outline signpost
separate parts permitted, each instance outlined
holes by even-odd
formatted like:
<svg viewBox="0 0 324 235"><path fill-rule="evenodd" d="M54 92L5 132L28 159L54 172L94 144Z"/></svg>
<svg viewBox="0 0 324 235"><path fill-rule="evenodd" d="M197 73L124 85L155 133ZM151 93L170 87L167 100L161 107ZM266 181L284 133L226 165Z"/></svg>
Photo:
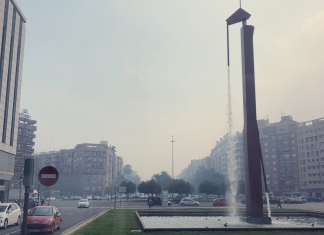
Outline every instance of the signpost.
<svg viewBox="0 0 324 235"><path fill-rule="evenodd" d="M126 187L118 187L117 189L119 193L126 193ZM121 206L121 194L120 196L120 208Z"/></svg>
<svg viewBox="0 0 324 235"><path fill-rule="evenodd" d="M56 168L51 166L46 166L39 171L38 175L38 179L41 184L45 186L47 191L47 187L53 186L58 180L59 178L59 174ZM50 192L49 190L48 197L48 204L49 206L50 196Z"/></svg>
<svg viewBox="0 0 324 235"><path fill-rule="evenodd" d="M28 158L29 159L25 159L24 166L24 175L23 184L25 187L24 209L23 217L22 234L25 235L26 235L27 229L27 216L29 204L29 199L30 189L33 185L34 164L35 159Z"/></svg>
<svg viewBox="0 0 324 235"><path fill-rule="evenodd" d="M162 207L168 207L168 190L162 190Z"/></svg>

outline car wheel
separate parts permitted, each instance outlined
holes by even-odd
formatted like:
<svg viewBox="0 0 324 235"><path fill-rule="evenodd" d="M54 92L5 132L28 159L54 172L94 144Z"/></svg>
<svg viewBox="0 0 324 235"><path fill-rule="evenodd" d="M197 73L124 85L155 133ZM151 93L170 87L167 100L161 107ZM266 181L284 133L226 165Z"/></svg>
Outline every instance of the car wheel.
<svg viewBox="0 0 324 235"><path fill-rule="evenodd" d="M184 203L181 203L181 206L185 206Z"/></svg>
<svg viewBox="0 0 324 235"><path fill-rule="evenodd" d="M8 225L8 221L9 220L5 219L3 228L6 229Z"/></svg>
<svg viewBox="0 0 324 235"><path fill-rule="evenodd" d="M219 204L216 204L216 207L219 207Z"/></svg>
<svg viewBox="0 0 324 235"><path fill-rule="evenodd" d="M52 227L50 233L51 234L55 233L54 232L54 224L53 222Z"/></svg>
<svg viewBox="0 0 324 235"><path fill-rule="evenodd" d="M197 202L194 206L198 206Z"/></svg>
<svg viewBox="0 0 324 235"><path fill-rule="evenodd" d="M16 226L20 224L20 216L18 216L17 223L15 223Z"/></svg>

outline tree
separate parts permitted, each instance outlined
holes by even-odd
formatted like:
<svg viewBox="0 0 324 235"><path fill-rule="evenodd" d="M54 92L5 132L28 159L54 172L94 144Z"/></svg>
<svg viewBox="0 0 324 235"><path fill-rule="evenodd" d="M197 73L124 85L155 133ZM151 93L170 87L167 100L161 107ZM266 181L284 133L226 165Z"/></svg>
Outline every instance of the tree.
<svg viewBox="0 0 324 235"><path fill-rule="evenodd" d="M126 174L128 180L128 174L129 176L132 172L132 166L128 164L124 166L123 169L124 174Z"/></svg>
<svg viewBox="0 0 324 235"><path fill-rule="evenodd" d="M185 181L181 179L175 179L177 180L173 180L169 187L169 192L172 193L176 193L180 195L183 194L189 195L188 194L193 192L194 188L193 187L190 183Z"/></svg>
<svg viewBox="0 0 324 235"><path fill-rule="evenodd" d="M212 181L206 180L208 181L202 181L204 182L200 183L199 188L199 193L204 193L208 196L207 197L211 194L216 194L218 191L218 186Z"/></svg>
<svg viewBox="0 0 324 235"><path fill-rule="evenodd" d="M137 188L140 193L149 194L151 194L153 197L153 194L160 194L162 189L162 188L155 180L151 179L152 180L143 181L139 184Z"/></svg>
<svg viewBox="0 0 324 235"><path fill-rule="evenodd" d="M152 179L156 180L157 183L161 185L162 189L168 189L171 184L173 181L173 180L169 174L165 171L163 171L157 174L154 174L152 177Z"/></svg>
<svg viewBox="0 0 324 235"><path fill-rule="evenodd" d="M136 189L136 184L130 181L126 182L127 181L124 181L120 183L119 186L126 187L127 201L129 197L130 192L131 193L135 193Z"/></svg>

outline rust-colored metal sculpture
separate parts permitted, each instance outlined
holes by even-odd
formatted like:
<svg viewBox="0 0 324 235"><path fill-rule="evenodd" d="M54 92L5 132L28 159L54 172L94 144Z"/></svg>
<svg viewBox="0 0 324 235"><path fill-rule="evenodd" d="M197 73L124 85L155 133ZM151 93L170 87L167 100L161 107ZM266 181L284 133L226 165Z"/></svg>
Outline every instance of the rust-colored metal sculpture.
<svg viewBox="0 0 324 235"><path fill-rule="evenodd" d="M244 158L245 170L246 200L246 218L247 222L256 223L271 223L270 219L266 217L263 217L262 182L261 173L261 162L262 156L259 136L259 132L257 124L256 111L255 82L254 70L253 37L254 27L250 25L246 25L246 20L252 16L241 8L240 8L227 19L227 37L228 35L228 26L237 23L242 22L241 35L242 59L243 91L244 120L243 139ZM229 44L227 49L228 53L228 67L229 65Z"/></svg>

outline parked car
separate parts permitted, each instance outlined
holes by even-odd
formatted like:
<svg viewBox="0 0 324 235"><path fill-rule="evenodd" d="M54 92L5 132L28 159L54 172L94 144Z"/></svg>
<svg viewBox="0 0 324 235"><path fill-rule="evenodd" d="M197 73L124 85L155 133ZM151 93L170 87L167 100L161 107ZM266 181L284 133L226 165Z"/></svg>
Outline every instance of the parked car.
<svg viewBox="0 0 324 235"><path fill-rule="evenodd" d="M55 201L57 199L54 197L49 197L51 198L46 198L46 201Z"/></svg>
<svg viewBox="0 0 324 235"><path fill-rule="evenodd" d="M310 196L307 198L307 202L322 202L323 201L322 198L318 197Z"/></svg>
<svg viewBox="0 0 324 235"><path fill-rule="evenodd" d="M141 197L135 195L135 196L130 197L133 199L139 199Z"/></svg>
<svg viewBox="0 0 324 235"><path fill-rule="evenodd" d="M291 197L290 200L290 204L299 204L300 203L298 199L295 197Z"/></svg>
<svg viewBox="0 0 324 235"><path fill-rule="evenodd" d="M0 221L1 219L0 227L5 228L3 229L7 228L8 225L13 225L11 224L19 225L21 221L21 210L17 203L0 203Z"/></svg>
<svg viewBox="0 0 324 235"><path fill-rule="evenodd" d="M61 225L62 221L61 215L56 207L50 206L37 206L29 211L27 217L27 233L36 232L48 232L53 233L55 229L60 230ZM21 232L22 230L22 224L21 226Z"/></svg>
<svg viewBox="0 0 324 235"><path fill-rule="evenodd" d="M70 200L79 200L79 197L77 196L71 196Z"/></svg>
<svg viewBox="0 0 324 235"><path fill-rule="evenodd" d="M194 200L198 200L200 198L196 195L191 195L190 198Z"/></svg>
<svg viewBox="0 0 324 235"><path fill-rule="evenodd" d="M116 200L117 199L121 198L118 196L119 195L114 195L110 198L115 199L115 196L116 196Z"/></svg>
<svg viewBox="0 0 324 235"><path fill-rule="evenodd" d="M81 199L78 203L78 208L80 208L84 207L85 208L89 208L89 200L87 199Z"/></svg>
<svg viewBox="0 0 324 235"><path fill-rule="evenodd" d="M109 202L109 196L106 195L101 197L100 196L99 200L108 200Z"/></svg>
<svg viewBox="0 0 324 235"><path fill-rule="evenodd" d="M302 203L307 203L307 201L306 197L302 196L300 197L302 201Z"/></svg>
<svg viewBox="0 0 324 235"><path fill-rule="evenodd" d="M179 202L185 197L181 196L177 196L172 199L173 203L177 204L181 203Z"/></svg>
<svg viewBox="0 0 324 235"><path fill-rule="evenodd" d="M242 198L241 201L242 204L246 204L246 198Z"/></svg>
<svg viewBox="0 0 324 235"><path fill-rule="evenodd" d="M99 196L92 196L92 200L98 200L99 198Z"/></svg>
<svg viewBox="0 0 324 235"><path fill-rule="evenodd" d="M161 197L154 196L152 197L148 197L147 204L148 205L149 205L149 201L152 200L153 201L153 205L162 205L162 201Z"/></svg>
<svg viewBox="0 0 324 235"><path fill-rule="evenodd" d="M181 199L180 204L182 206L199 206L199 202L195 201L192 199L188 197Z"/></svg>
<svg viewBox="0 0 324 235"><path fill-rule="evenodd" d="M91 200L92 200L92 196L90 195L89 197L88 195L86 199Z"/></svg>
<svg viewBox="0 0 324 235"><path fill-rule="evenodd" d="M285 197L284 202L284 204L290 204L291 198L289 197Z"/></svg>
<svg viewBox="0 0 324 235"><path fill-rule="evenodd" d="M64 197L66 196L62 197L62 201L68 201L69 200L68 197Z"/></svg>
<svg viewBox="0 0 324 235"><path fill-rule="evenodd" d="M228 206L230 205L230 201L227 200L223 198L218 198L213 201L213 206L218 206L216 207L221 206Z"/></svg>

